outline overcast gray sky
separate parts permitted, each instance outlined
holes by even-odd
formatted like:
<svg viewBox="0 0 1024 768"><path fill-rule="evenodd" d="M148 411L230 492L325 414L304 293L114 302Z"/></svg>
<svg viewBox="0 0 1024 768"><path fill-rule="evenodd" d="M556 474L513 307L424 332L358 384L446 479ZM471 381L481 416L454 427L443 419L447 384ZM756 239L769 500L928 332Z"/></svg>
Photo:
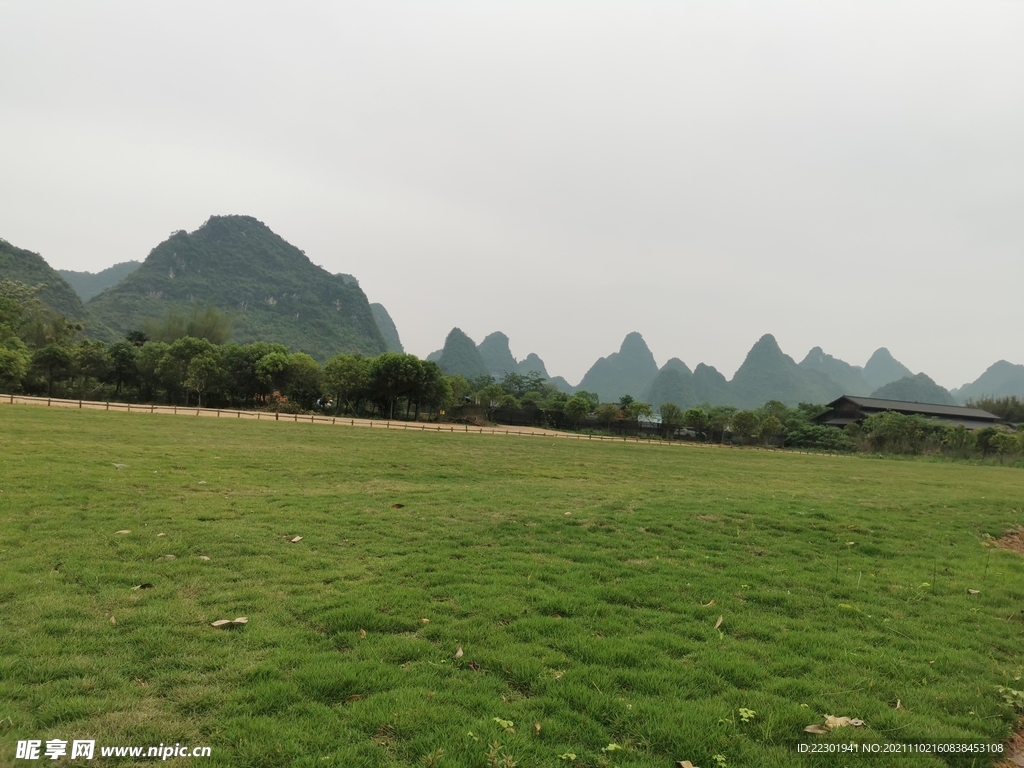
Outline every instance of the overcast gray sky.
<svg viewBox="0 0 1024 768"><path fill-rule="evenodd" d="M879 346L950 388L972 380L998 358L1024 364L1024 3L1015 0L598 2L184 2L0 0L0 238L41 253L54 267L93 271L145 255L175 229L197 229L212 213L254 215L330 271L354 273L370 299L389 308L408 351L426 356L456 324L478 341L495 329L509 334L516 357L537 351L552 372L576 382L596 358L616 350L626 332L641 331L660 364L670 357L711 364L730 377L755 339L770 331L798 362L812 346L859 365Z"/></svg>

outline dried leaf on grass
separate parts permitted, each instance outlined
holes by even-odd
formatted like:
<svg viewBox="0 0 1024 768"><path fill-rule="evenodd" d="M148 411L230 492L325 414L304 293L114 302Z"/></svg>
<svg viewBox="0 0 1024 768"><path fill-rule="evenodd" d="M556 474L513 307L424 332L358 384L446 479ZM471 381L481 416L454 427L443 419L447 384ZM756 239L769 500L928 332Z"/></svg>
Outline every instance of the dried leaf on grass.
<svg viewBox="0 0 1024 768"><path fill-rule="evenodd" d="M297 543L302 540L303 540L303 536L297 536L289 540L291 544L292 543Z"/></svg>
<svg viewBox="0 0 1024 768"><path fill-rule="evenodd" d="M151 583L143 583L130 588L134 591L154 588L154 585Z"/></svg>
<svg viewBox="0 0 1024 768"><path fill-rule="evenodd" d="M168 555L163 555L160 559L168 561L176 559L176 555L170 554L166 554Z"/></svg>
<svg viewBox="0 0 1024 768"><path fill-rule="evenodd" d="M454 659L459 659L463 657L464 653L463 649L461 645L459 645L454 655Z"/></svg>
<svg viewBox="0 0 1024 768"><path fill-rule="evenodd" d="M717 600L713 599L708 603L706 604L702 604L702 607L711 607L715 605Z"/></svg>
<svg viewBox="0 0 1024 768"><path fill-rule="evenodd" d="M539 722L535 722L533 723L534 735L539 737L541 734L541 725Z"/></svg>
<svg viewBox="0 0 1024 768"><path fill-rule="evenodd" d="M166 534L162 532L157 534L157 537L165 537L166 535Z"/></svg>
<svg viewBox="0 0 1024 768"><path fill-rule="evenodd" d="M203 555L198 555L197 558L201 560L208 561L210 561L211 558L207 556Z"/></svg>
<svg viewBox="0 0 1024 768"><path fill-rule="evenodd" d="M425 625L430 623L430 619L426 618L421 618L421 623Z"/></svg>
<svg viewBox="0 0 1024 768"><path fill-rule="evenodd" d="M345 699L343 703L351 703L357 701L361 699L361 694L352 694Z"/></svg>
<svg viewBox="0 0 1024 768"><path fill-rule="evenodd" d="M714 629L719 629L722 624L724 620L724 615L720 615L714 626Z"/></svg>
<svg viewBox="0 0 1024 768"><path fill-rule="evenodd" d="M897 698L897 702L894 708L898 711L905 711L906 709L902 704L901 700Z"/></svg>
<svg viewBox="0 0 1024 768"><path fill-rule="evenodd" d="M116 625L116 618L112 615L110 618L110 622L112 625Z"/></svg>
<svg viewBox="0 0 1024 768"><path fill-rule="evenodd" d="M211 626L217 628L228 628L236 626L244 625L248 623L248 617L238 617L237 619L231 620L224 619L215 621L211 623Z"/></svg>
<svg viewBox="0 0 1024 768"><path fill-rule="evenodd" d="M829 732L834 728L852 726L853 727L860 727L864 725L864 721L859 719L847 717L837 717L827 714L824 724L813 724L804 728L804 731L813 734L825 734Z"/></svg>
<svg viewBox="0 0 1024 768"><path fill-rule="evenodd" d="M677 768L699 768L688 760L683 760L681 761L677 761L676 764Z"/></svg>
<svg viewBox="0 0 1024 768"><path fill-rule="evenodd" d="M119 535L130 534L131 532L132 531L126 529L124 530L119 530L115 532L115 535Z"/></svg>
<svg viewBox="0 0 1024 768"><path fill-rule="evenodd" d="M973 589L969 589L967 590L969 595L976 595L980 594L980 590Z"/></svg>
<svg viewBox="0 0 1024 768"><path fill-rule="evenodd" d="M367 635L366 630L361 628L359 631L359 635L361 639L365 639Z"/></svg>
<svg viewBox="0 0 1024 768"><path fill-rule="evenodd" d="M405 507L405 505L401 503L396 503L391 506L392 509L401 509Z"/></svg>

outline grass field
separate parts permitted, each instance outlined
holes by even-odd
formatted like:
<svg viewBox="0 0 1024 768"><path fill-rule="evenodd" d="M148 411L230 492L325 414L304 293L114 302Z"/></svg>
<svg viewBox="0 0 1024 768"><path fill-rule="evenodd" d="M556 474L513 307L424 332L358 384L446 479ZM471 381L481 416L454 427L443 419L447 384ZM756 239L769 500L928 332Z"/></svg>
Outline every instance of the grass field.
<svg viewBox="0 0 1024 768"><path fill-rule="evenodd" d="M169 763L216 766L672 766L685 759L699 766L990 765L990 758L955 762L933 758L797 757L797 744L836 741L1005 741L1017 716L995 687L1024 688L1024 558L986 543L1024 521L1024 474L1018 469L928 462L472 435L419 434L283 423L210 420L1 406L0 428L0 765L13 764L17 739L94 739L105 745L209 744L213 757ZM861 718L866 725L815 737L802 729L828 715ZM210 621L248 616L244 627L218 631Z"/></svg>

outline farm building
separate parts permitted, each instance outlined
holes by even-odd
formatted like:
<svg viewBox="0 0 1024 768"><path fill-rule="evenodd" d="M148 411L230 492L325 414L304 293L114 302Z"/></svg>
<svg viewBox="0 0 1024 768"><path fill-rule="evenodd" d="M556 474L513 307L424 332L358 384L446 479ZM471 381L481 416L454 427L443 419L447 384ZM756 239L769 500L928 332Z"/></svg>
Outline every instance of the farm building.
<svg viewBox="0 0 1024 768"><path fill-rule="evenodd" d="M829 410L814 419L816 423L840 428L852 423L860 423L867 417L880 412L891 411L907 415L918 415L935 420L949 426L962 425L969 429L979 429L998 425L1002 421L999 417L981 409L958 406L953 406L844 395L828 404Z"/></svg>

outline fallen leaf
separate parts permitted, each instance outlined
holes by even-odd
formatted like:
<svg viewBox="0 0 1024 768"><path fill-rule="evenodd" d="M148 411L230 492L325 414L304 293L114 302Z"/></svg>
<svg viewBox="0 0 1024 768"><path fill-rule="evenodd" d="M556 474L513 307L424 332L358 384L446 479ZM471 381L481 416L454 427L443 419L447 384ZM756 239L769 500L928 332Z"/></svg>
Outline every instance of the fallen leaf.
<svg viewBox="0 0 1024 768"><path fill-rule="evenodd" d="M481 667L478 661L473 660L468 663L469 668L474 671L480 671Z"/></svg>
<svg viewBox="0 0 1024 768"><path fill-rule="evenodd" d="M128 465L120 463L113 463L113 465L116 469L120 470L128 467Z"/></svg>
<svg viewBox="0 0 1024 768"><path fill-rule="evenodd" d="M211 623L211 626L218 628L222 628L233 624L232 620L221 619L223 620L218 620Z"/></svg>
<svg viewBox="0 0 1024 768"><path fill-rule="evenodd" d="M201 560L208 561L212 558L209 557L204 555L198 555L197 558Z"/></svg>
<svg viewBox="0 0 1024 768"><path fill-rule="evenodd" d="M430 619L426 618L421 618L421 623L425 625L430 623Z"/></svg>
<svg viewBox="0 0 1024 768"><path fill-rule="evenodd" d="M455 653L454 658L458 659L462 658L464 654L463 649L461 645L459 645Z"/></svg>
<svg viewBox="0 0 1024 768"><path fill-rule="evenodd" d="M822 725L818 724L815 724L807 726L803 729L806 732L814 734L827 734L830 729Z"/></svg>
<svg viewBox="0 0 1024 768"><path fill-rule="evenodd" d="M848 541L850 542L846 542L846 546L852 546L856 544L856 542L852 541Z"/></svg>
<svg viewBox="0 0 1024 768"><path fill-rule="evenodd" d="M975 595L980 594L980 590L971 589L967 589L969 595Z"/></svg>
<svg viewBox="0 0 1024 768"><path fill-rule="evenodd" d="M856 727L862 726L864 722L858 719L846 717L835 717L830 715L826 717L825 726L831 729L839 727L853 726Z"/></svg>
<svg viewBox="0 0 1024 768"><path fill-rule="evenodd" d="M291 539L290 538L290 543L297 543L302 540L303 540L303 536L297 536Z"/></svg>
<svg viewBox="0 0 1024 768"><path fill-rule="evenodd" d="M204 481L199 481L198 484L207 484L207 481L203 480Z"/></svg>
<svg viewBox="0 0 1024 768"><path fill-rule="evenodd" d="M713 599L708 603L706 604L702 604L702 607L710 607L715 605L717 600Z"/></svg>
<svg viewBox="0 0 1024 768"><path fill-rule="evenodd" d="M538 722L534 722L533 727L535 736L540 736L541 734L541 724Z"/></svg>
<svg viewBox="0 0 1024 768"><path fill-rule="evenodd" d="M361 639L365 639L367 635L365 629L360 629L359 631L359 635Z"/></svg>
<svg viewBox="0 0 1024 768"><path fill-rule="evenodd" d="M905 711L905 707L902 704L901 700L897 698L897 702L895 706L895 709L899 711Z"/></svg>
<svg viewBox="0 0 1024 768"><path fill-rule="evenodd" d="M361 694L352 694L345 699L343 703L351 703L357 701L361 699Z"/></svg>
<svg viewBox="0 0 1024 768"><path fill-rule="evenodd" d="M176 555L170 554L169 554L162 556L161 560L162 559L168 561L176 559Z"/></svg>
<svg viewBox="0 0 1024 768"><path fill-rule="evenodd" d="M248 623L248 617L238 617L232 621L233 624L238 625L243 625Z"/></svg>
<svg viewBox="0 0 1024 768"><path fill-rule="evenodd" d="M166 535L166 534L161 532L157 534L157 537L165 537Z"/></svg>
<svg viewBox="0 0 1024 768"><path fill-rule="evenodd" d="M400 503L395 503L397 504L393 504L391 508L394 509L401 509L405 507L405 505Z"/></svg>
<svg viewBox="0 0 1024 768"><path fill-rule="evenodd" d="M683 760L676 763L677 768L699 768L696 766L694 764L687 760Z"/></svg>
<svg viewBox="0 0 1024 768"><path fill-rule="evenodd" d="M129 530L120 530L115 532L116 535L120 535L129 534L132 532Z"/></svg>
<svg viewBox="0 0 1024 768"><path fill-rule="evenodd" d="M149 589L154 588L154 585L151 583L143 583L130 588L134 591L136 590Z"/></svg>
<svg viewBox="0 0 1024 768"><path fill-rule="evenodd" d="M112 615L110 618L110 622L112 625L116 625L116 618Z"/></svg>
<svg viewBox="0 0 1024 768"><path fill-rule="evenodd" d="M724 615L720 615L714 626L714 629L719 629L719 628L722 624L724 619Z"/></svg>
<svg viewBox="0 0 1024 768"><path fill-rule="evenodd" d="M553 618L557 619L561 619L562 617L561 615L556 613L556 614L553 615Z"/></svg>

